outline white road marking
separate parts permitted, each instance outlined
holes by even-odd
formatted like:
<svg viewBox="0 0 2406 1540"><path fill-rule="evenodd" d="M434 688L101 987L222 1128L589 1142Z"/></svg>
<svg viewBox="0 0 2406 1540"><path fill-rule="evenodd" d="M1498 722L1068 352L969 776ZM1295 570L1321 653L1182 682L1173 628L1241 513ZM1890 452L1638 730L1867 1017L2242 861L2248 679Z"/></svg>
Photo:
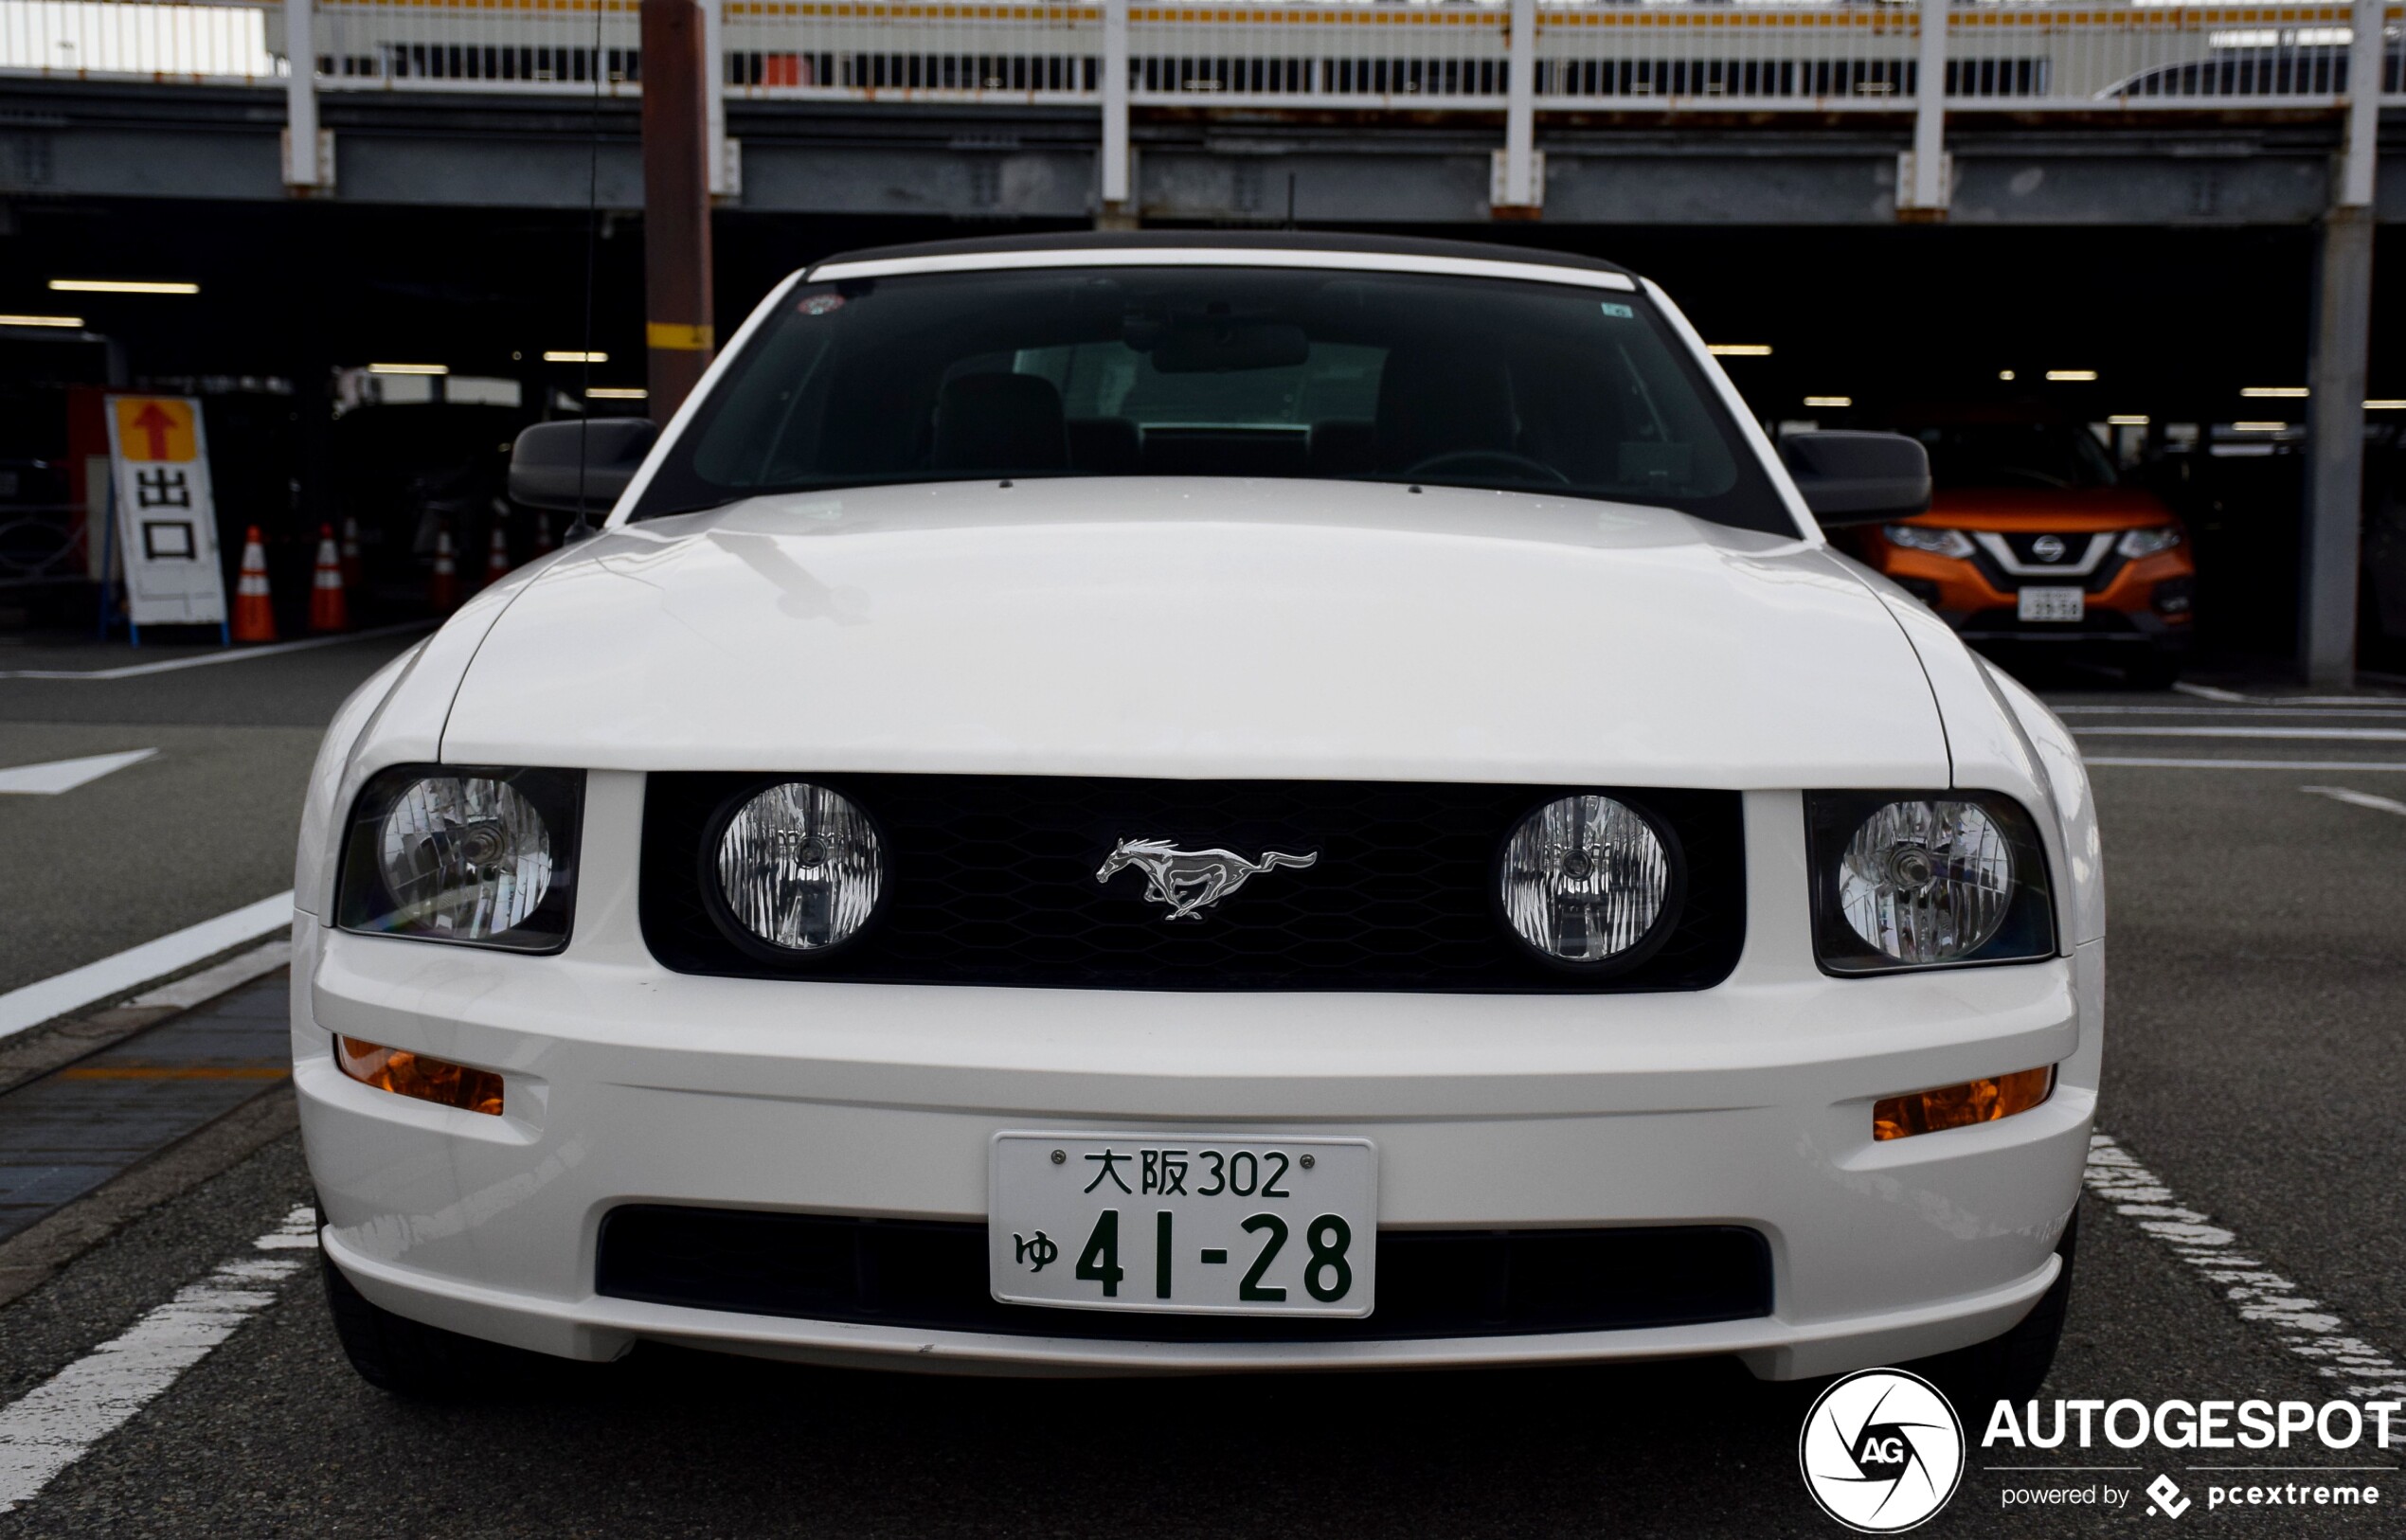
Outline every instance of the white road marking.
<svg viewBox="0 0 2406 1540"><path fill-rule="evenodd" d="M2089 767L2126 767L2365 773L2406 772L2406 762L2334 761L2217 759L2083 756L2082 762Z"/></svg>
<svg viewBox="0 0 2406 1540"><path fill-rule="evenodd" d="M115 680L224 664L369 639L429 628L437 622L422 620L354 632L304 638L288 642L249 646L199 655L95 670L0 670L0 679L71 680Z"/></svg>
<svg viewBox="0 0 2406 1540"><path fill-rule="evenodd" d="M2051 709L2061 716L2166 716L2219 719L2224 721L2295 718L2341 719L2361 721L2370 718L2406 717L2406 701L2359 708L2318 707L2289 708L2262 707L2051 705Z"/></svg>
<svg viewBox="0 0 2406 1540"><path fill-rule="evenodd" d="M2406 742L2406 728L2368 727L2297 727L2275 725L2114 725L2074 728L2076 736L2141 736L2221 739L2389 742Z"/></svg>
<svg viewBox="0 0 2406 1540"><path fill-rule="evenodd" d="M0 994L0 1039L68 1012L122 994L149 981L242 943L290 926L294 913L293 894L290 890L60 975Z"/></svg>
<svg viewBox="0 0 2406 1540"><path fill-rule="evenodd" d="M2160 1242L2209 1281L2219 1284L2243 1319L2269 1326L2289 1351L2311 1363L2318 1376L2337 1383L2345 1395L2367 1399L2406 1396L2406 1370L2379 1349L2345 1332L2344 1322L2317 1300L2300 1296L2297 1285L2249 1256L2233 1230L2211 1223L2211 1216L2182 1205L2169 1188L2107 1134L2092 1134L2085 1175L2088 1191L2137 1222L2142 1231Z"/></svg>
<svg viewBox="0 0 2406 1540"><path fill-rule="evenodd" d="M2398 696L2348 695L2293 696L2253 695L2217 688L2182 682L2171 686L2175 691L2199 698L2226 703L2266 706L2344 706L2399 704L2406 699Z"/></svg>
<svg viewBox="0 0 2406 1540"><path fill-rule="evenodd" d="M154 747L0 769L0 795L59 796L156 755Z"/></svg>
<svg viewBox="0 0 2406 1540"><path fill-rule="evenodd" d="M2302 786L2301 792L2321 796L2350 805L2406 816L2406 802L2376 795L2341 787L2320 786Z"/></svg>
<svg viewBox="0 0 2406 1540"><path fill-rule="evenodd" d="M255 1239L250 1253L227 1260L202 1280L188 1285L120 1335L91 1352L0 1411L0 1513L23 1505L102 1439L121 1426L277 1297L272 1288L302 1269L306 1259L286 1253L315 1245L314 1209L296 1207L277 1228Z"/></svg>

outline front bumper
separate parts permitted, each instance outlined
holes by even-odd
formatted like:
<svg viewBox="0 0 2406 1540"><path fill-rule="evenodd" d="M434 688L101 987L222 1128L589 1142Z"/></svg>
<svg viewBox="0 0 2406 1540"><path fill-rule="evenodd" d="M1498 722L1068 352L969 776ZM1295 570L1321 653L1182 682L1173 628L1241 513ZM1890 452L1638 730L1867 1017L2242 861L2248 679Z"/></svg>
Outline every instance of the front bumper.
<svg viewBox="0 0 2406 1540"><path fill-rule="evenodd" d="M1802 822L1794 794L1749 794L1750 936L1736 974L1704 993L1589 996L1210 994L813 984L675 976L654 964L635 929L633 889L587 888L570 950L535 958L329 932L300 917L294 974L296 1083L331 1257L372 1301L411 1318L551 1353L606 1359L643 1337L808 1360L1025 1373L1463 1365L1734 1353L1767 1377L1807 1376L1942 1352L2006 1331L2051 1283L2086 1155L2101 1041L2102 944L2048 963L1876 979L1834 980L1813 969L1801 904ZM966 1222L984 1216L987 1142L997 1129L1045 1127L1364 1136L1379 1146L1381 1230L1728 1223L1759 1228L1772 1252L1774 1310L1760 1319L1618 1331L1388 1341L1154 1342L1007 1335L812 1321L642 1303L595 1294L600 1220L628 1201ZM1874 1145L1869 1105L1877 1096L2049 1064L2060 1065L2056 1094L2038 1109L1994 1124ZM345 1079L330 1055L333 1031L502 1071L510 1110L497 1119L411 1101ZM634 870L592 848L622 819L590 820L585 871ZM593 799L639 794L639 778L596 777Z"/></svg>

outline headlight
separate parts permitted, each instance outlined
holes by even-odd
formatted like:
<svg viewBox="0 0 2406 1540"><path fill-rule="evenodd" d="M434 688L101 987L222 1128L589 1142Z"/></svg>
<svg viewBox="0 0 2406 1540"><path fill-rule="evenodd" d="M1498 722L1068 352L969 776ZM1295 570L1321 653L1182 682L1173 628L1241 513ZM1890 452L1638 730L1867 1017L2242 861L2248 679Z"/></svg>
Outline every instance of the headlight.
<svg viewBox="0 0 2406 1540"><path fill-rule="evenodd" d="M2116 546L2119 555L2128 559L2137 559L2169 549L2181 543L2182 538L2179 528L2169 526L2129 529L2121 536Z"/></svg>
<svg viewBox="0 0 2406 1540"><path fill-rule="evenodd" d="M874 914L885 886L884 846L877 828L863 809L837 792L808 782L789 779L755 792L726 814L711 850L706 890L715 894L721 929L745 949L788 957L828 950L854 937Z"/></svg>
<svg viewBox="0 0 2406 1540"><path fill-rule="evenodd" d="M365 786L353 810L338 884L337 922L345 930L533 952L553 952L566 944L584 776L575 771L412 765L381 771Z"/></svg>
<svg viewBox="0 0 2406 1540"><path fill-rule="evenodd" d="M1967 559L1974 554L1974 546L1968 536L1961 530L1903 525L1888 525L1882 531L1891 544L1906 548L1958 559Z"/></svg>
<svg viewBox="0 0 2406 1540"><path fill-rule="evenodd" d="M1822 967L1834 974L1858 974L2044 958L2055 953L2052 904L2044 850L2027 814L2008 797L1978 792L1943 794L1810 793L1806 799L1812 854L1816 948Z"/></svg>
<svg viewBox="0 0 2406 1540"><path fill-rule="evenodd" d="M1650 953L1668 931L1679 895L1673 841L1635 809L1608 796L1582 795L1558 798L1528 814L1506 839L1499 867L1499 900L1505 918L1519 939L1541 958L1585 969L1632 964Z"/></svg>

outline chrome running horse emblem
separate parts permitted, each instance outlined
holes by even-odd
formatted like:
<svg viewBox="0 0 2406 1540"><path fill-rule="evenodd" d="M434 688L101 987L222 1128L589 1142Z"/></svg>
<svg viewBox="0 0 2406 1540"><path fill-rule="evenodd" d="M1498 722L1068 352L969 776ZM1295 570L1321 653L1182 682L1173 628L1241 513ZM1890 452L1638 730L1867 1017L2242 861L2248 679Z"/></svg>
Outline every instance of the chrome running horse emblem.
<svg viewBox="0 0 2406 1540"><path fill-rule="evenodd" d="M1201 912L1235 891L1249 878L1278 868L1308 868L1318 862L1318 851L1296 854L1266 851L1259 861L1248 860L1228 850L1183 851L1159 838L1122 838L1095 873L1097 882L1106 884L1115 873L1133 866L1146 876L1144 900L1168 905L1170 921L1201 920Z"/></svg>

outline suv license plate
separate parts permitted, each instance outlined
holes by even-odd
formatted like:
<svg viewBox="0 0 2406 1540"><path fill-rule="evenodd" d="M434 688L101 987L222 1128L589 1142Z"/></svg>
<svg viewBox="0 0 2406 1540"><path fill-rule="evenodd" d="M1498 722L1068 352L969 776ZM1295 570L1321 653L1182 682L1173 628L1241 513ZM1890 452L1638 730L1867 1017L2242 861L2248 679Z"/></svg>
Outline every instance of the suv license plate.
<svg viewBox="0 0 2406 1540"><path fill-rule="evenodd" d="M2085 618L2085 591L2078 587L2057 586L2022 587L2018 594L2018 618L2024 622L2079 622Z"/></svg>
<svg viewBox="0 0 2406 1540"><path fill-rule="evenodd" d="M1369 1316L1374 1298L1377 1155L1372 1142L1357 1138L1009 1133L996 1135L990 1152L989 1244L991 1293L997 1301L1085 1309L1241 1316Z"/></svg>

